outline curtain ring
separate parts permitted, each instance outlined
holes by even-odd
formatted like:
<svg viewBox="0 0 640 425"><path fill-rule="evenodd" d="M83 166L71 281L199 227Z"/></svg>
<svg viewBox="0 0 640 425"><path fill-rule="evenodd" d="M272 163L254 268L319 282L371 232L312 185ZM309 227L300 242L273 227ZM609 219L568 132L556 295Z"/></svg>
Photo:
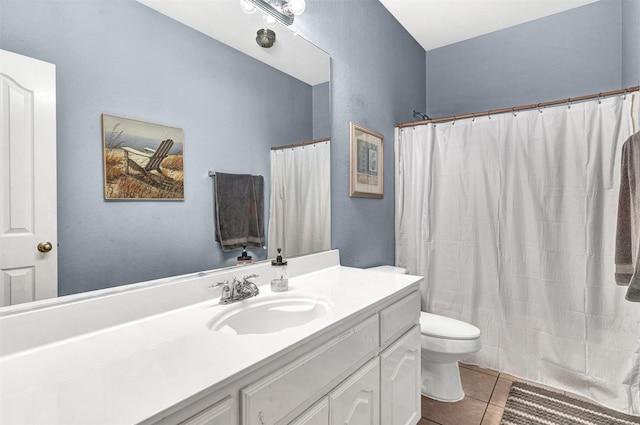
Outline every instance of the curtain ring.
<svg viewBox="0 0 640 425"><path fill-rule="evenodd" d="M492 119L491 115L491 111L488 111L487 113L488 119Z"/></svg>
<svg viewBox="0 0 640 425"><path fill-rule="evenodd" d="M537 108L540 114L544 113L543 112L540 105L542 104L538 103L537 106Z"/></svg>
<svg viewBox="0 0 640 425"><path fill-rule="evenodd" d="M515 112L515 107L512 108L512 113L514 117L517 117L516 110Z"/></svg>
<svg viewBox="0 0 640 425"><path fill-rule="evenodd" d="M475 114L475 113L472 113L472 122L475 122L475 117L476 119Z"/></svg>
<svg viewBox="0 0 640 425"><path fill-rule="evenodd" d="M598 96L598 103L601 104L602 100L601 98L602 94L603 93L599 93Z"/></svg>
<svg viewBox="0 0 640 425"><path fill-rule="evenodd" d="M625 89L624 92L623 96L623 100L626 100L627 94L627 89Z"/></svg>
<svg viewBox="0 0 640 425"><path fill-rule="evenodd" d="M568 109L571 109L571 100L569 97L567 100L567 105Z"/></svg>
<svg viewBox="0 0 640 425"><path fill-rule="evenodd" d="M452 126L455 125L456 120L456 116L453 116L453 119Z"/></svg>

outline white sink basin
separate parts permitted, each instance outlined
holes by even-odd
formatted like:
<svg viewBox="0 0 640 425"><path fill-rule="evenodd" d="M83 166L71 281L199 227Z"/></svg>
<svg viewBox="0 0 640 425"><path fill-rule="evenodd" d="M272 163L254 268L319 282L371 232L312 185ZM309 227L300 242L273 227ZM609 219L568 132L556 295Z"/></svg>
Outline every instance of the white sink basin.
<svg viewBox="0 0 640 425"><path fill-rule="evenodd" d="M259 296L227 306L222 312L216 315L208 322L207 327L211 330L233 335L260 334L275 333L307 324L312 321L325 317L331 311L331 304L329 300L316 295L296 294L278 294L274 295Z"/></svg>

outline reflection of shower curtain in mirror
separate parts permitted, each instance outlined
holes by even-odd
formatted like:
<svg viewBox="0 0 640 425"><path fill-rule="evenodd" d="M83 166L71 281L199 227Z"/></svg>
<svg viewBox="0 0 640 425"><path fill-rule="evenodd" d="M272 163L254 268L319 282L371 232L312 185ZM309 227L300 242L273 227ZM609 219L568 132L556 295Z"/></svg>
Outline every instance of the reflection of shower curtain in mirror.
<svg viewBox="0 0 640 425"><path fill-rule="evenodd" d="M271 151L271 190L268 247L268 258L276 257L277 248L282 248L284 258L331 249L330 164L330 143L328 141Z"/></svg>
<svg viewBox="0 0 640 425"><path fill-rule="evenodd" d="M625 300L626 287L617 286L614 279L614 248L622 144L633 132L631 94L589 102L492 116L396 130L395 152L396 170L396 264L408 268L410 273L425 276L422 308L427 311L467 321L482 329L482 349L465 361L579 394L620 411L640 415L640 305Z"/></svg>

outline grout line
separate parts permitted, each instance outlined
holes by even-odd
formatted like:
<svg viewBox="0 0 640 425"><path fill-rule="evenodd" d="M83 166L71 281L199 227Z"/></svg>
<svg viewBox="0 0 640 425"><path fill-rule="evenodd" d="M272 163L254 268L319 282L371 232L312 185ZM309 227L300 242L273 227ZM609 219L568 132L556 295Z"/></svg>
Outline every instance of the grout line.
<svg viewBox="0 0 640 425"><path fill-rule="evenodd" d="M499 375L498 375L493 386L491 393L489 397L489 401L485 403L485 409L484 411L479 425L482 425L482 421L483 422L485 417L488 410L488 407L492 398L493 398L493 394L496 388L499 377ZM489 375L492 376L494 375Z"/></svg>

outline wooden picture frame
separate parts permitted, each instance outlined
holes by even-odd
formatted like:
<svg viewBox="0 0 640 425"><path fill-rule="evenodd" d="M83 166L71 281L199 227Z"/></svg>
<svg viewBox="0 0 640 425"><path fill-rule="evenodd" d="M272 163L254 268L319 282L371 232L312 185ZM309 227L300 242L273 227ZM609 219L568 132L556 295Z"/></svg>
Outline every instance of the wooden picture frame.
<svg viewBox="0 0 640 425"><path fill-rule="evenodd" d="M350 122L350 197L383 198L384 194L384 144L383 146L384 137L380 134Z"/></svg>
<svg viewBox="0 0 640 425"><path fill-rule="evenodd" d="M184 200L184 164L183 160L184 138L183 129L102 113L103 158L104 170L104 199L112 200Z"/></svg>

